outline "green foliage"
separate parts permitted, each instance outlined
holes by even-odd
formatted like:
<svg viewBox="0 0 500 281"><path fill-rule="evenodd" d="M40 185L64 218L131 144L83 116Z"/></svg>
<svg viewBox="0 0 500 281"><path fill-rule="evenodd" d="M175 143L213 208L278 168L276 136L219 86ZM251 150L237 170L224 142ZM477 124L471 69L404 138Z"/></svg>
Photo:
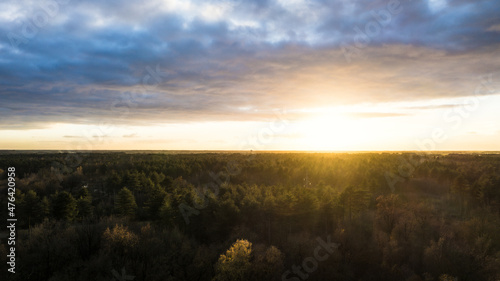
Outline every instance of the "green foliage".
<svg viewBox="0 0 500 281"><path fill-rule="evenodd" d="M115 209L118 214L125 216L134 216L137 209L137 205L133 194L128 188L124 187L120 191L117 195L117 196L115 204Z"/></svg>
<svg viewBox="0 0 500 281"><path fill-rule="evenodd" d="M370 201L371 197L370 193L366 190L349 186L340 194L340 202L344 208L344 209L347 214L350 222L352 220L352 216L368 208Z"/></svg>
<svg viewBox="0 0 500 281"><path fill-rule="evenodd" d="M154 188L148 193L148 198L145 204L145 208L148 214L151 219L158 219L160 216L160 210L165 204L166 199L167 197L167 193L163 190L160 188Z"/></svg>
<svg viewBox="0 0 500 281"><path fill-rule="evenodd" d="M175 212L172 206L171 200L165 199L162 206L160 207L159 212L159 217L163 224L169 226L173 224L175 220Z"/></svg>
<svg viewBox="0 0 500 281"><path fill-rule="evenodd" d="M78 192L77 196L76 197L77 199L84 198L91 198L90 194L87 187L81 187Z"/></svg>
<svg viewBox="0 0 500 281"><path fill-rule="evenodd" d="M40 202L40 217L43 218L47 217L50 213L50 203L47 197L43 197L41 201Z"/></svg>
<svg viewBox="0 0 500 281"><path fill-rule="evenodd" d="M80 197L77 201L77 205L78 217L81 219L85 219L91 217L93 214L93 208L91 198Z"/></svg>
<svg viewBox="0 0 500 281"><path fill-rule="evenodd" d="M22 201L18 203L20 210L20 216L27 218L28 225L29 227L42 221L44 217L47 213L44 204L46 203L42 203L36 192L30 189L25 195Z"/></svg>
<svg viewBox="0 0 500 281"><path fill-rule="evenodd" d="M216 275L213 281L235 281L248 280L248 274L251 268L251 265L250 261L252 253L252 243L246 240L238 240L226 251L226 253L221 255L216 265Z"/></svg>
<svg viewBox="0 0 500 281"><path fill-rule="evenodd" d="M357 154L313 153L122 153L94 152L82 156L77 165L63 165L66 155L57 153L41 154L3 154L0 158L0 167L16 166L16 211L20 219L18 227L19 272L13 280L111 280L111 270L124 268L138 280L280 280L285 271L303 263L306 258L313 256L318 245L317 237L331 237L331 241L342 245L307 276L311 280L500 280L500 156L492 154L465 154L369 153ZM390 188L385 176L387 171L394 174L395 185ZM184 220L182 210L190 209L189 224ZM0 204L6 207L7 199L0 196ZM0 247L0 252L4 253L9 249ZM413 172L405 175L402 170ZM5 209L1 214L6 219Z"/></svg>
<svg viewBox="0 0 500 281"><path fill-rule="evenodd" d="M59 220L72 221L77 214L77 206L76 201L72 195L68 192L64 191L56 194L53 199L52 205L52 209L54 217Z"/></svg>

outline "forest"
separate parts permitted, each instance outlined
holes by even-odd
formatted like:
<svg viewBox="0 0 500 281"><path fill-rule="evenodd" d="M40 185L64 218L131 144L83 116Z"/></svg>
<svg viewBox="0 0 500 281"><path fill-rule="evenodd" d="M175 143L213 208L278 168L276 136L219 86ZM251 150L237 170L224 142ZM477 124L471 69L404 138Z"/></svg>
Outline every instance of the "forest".
<svg viewBox="0 0 500 281"><path fill-rule="evenodd" d="M7 243L8 231L4 225L1 230L0 261L2 265L1 280L108 280L215 280L405 280L409 281L500 280L500 154L491 153L413 152L329 153L281 152L134 152L130 151L62 152L5 152L0 152L0 214L3 224L8 224L8 167L15 167L16 274L9 273L6 267L10 247Z"/></svg>

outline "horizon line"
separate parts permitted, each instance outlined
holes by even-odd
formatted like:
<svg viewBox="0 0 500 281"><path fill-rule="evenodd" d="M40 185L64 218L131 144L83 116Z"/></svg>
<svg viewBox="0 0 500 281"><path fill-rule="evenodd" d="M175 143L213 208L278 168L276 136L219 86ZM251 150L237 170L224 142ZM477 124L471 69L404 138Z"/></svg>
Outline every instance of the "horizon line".
<svg viewBox="0 0 500 281"><path fill-rule="evenodd" d="M207 150L199 149L184 149L180 150L170 149L107 149L81 150L68 150L46 149L0 149L0 153L7 152L41 152L64 153L89 153L96 152L94 153L103 152L228 152L251 153L275 153L279 152L296 153L455 153L500 153L500 150L427 150L291 150L293 149L277 150L266 149L256 150L220 149L211 149Z"/></svg>

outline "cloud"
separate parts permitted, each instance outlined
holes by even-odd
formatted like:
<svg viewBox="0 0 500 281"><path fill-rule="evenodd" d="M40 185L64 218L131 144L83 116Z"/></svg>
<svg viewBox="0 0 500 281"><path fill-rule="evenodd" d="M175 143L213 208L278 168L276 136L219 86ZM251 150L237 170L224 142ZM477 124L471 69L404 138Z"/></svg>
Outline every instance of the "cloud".
<svg viewBox="0 0 500 281"><path fill-rule="evenodd" d="M481 76L491 74L498 80L500 36L495 36L500 20L496 15L500 4L494 1L454 1L438 12L423 1L401 2L401 12L390 16L389 22L359 50L359 55L347 61L342 46L355 46L356 26L366 33L366 26L387 9L387 1L297 1L289 2L260 0L256 1L161 1L157 0L130 2L118 1L75 1L68 5L60 5L58 12L48 18L48 22L28 39L23 32L24 23L33 23L33 16L43 10L33 2L12 1L3 2L0 7L9 12L0 13L0 32L25 39L15 47L6 35L0 39L0 90L2 101L0 112L0 128L41 128L49 123L58 122L89 124L108 122L115 124L147 124L214 120L261 121L273 118L273 111L281 108L294 109L319 106L396 101L408 101L473 95Z"/></svg>
<svg viewBox="0 0 500 281"><path fill-rule="evenodd" d="M357 113L352 113L346 114L352 117L359 118L377 118L392 117L396 117L407 116L411 114L404 113L400 113L380 112L355 112Z"/></svg>
<svg viewBox="0 0 500 281"><path fill-rule="evenodd" d="M496 32L500 32L500 24L496 24L491 26L486 30L489 31Z"/></svg>
<svg viewBox="0 0 500 281"><path fill-rule="evenodd" d="M133 133L131 134L123 135L123 138L135 138L139 136L135 133Z"/></svg>
<svg viewBox="0 0 500 281"><path fill-rule="evenodd" d="M126 122L184 122L200 120L265 120L271 118L273 110L281 108L296 109L303 107L328 106L372 102L410 101L474 95L476 89L481 82L480 76L492 73L495 81L500 78L494 71L500 68L500 60L490 54L499 54L496 50L483 49L465 53L448 53L443 51L403 45L393 45L382 47L373 47L365 49L366 56L355 63L348 63L343 56L342 51L334 48L319 50L301 46L261 50L259 57L236 54L231 56L220 54L215 49L209 61L187 59L183 65L168 67L159 66L160 80L150 86L141 84L132 85L116 80L112 83L92 82L87 83L62 79L55 74L51 80L30 82L20 86L14 82L4 81L4 107L17 109L0 115L0 120L7 120L16 117L28 123L42 121L47 122L98 123L105 120L120 124ZM131 72L129 79L142 80ZM243 111L237 108L248 107L254 110ZM143 77L150 75L145 67ZM149 69L158 70L153 64Z"/></svg>
<svg viewBox="0 0 500 281"><path fill-rule="evenodd" d="M438 109L449 108L453 108L461 106L463 106L463 104L443 104L439 105L433 105L421 106L417 106L405 107L405 109L416 110L427 110Z"/></svg>

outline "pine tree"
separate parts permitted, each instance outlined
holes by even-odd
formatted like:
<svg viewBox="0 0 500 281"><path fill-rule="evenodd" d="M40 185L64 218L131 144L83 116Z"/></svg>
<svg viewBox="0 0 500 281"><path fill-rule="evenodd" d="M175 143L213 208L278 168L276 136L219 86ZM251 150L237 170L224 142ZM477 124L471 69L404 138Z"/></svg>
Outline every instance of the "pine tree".
<svg viewBox="0 0 500 281"><path fill-rule="evenodd" d="M158 219L160 215L160 210L163 205L164 205L167 193L163 190L162 189L157 187L151 190L148 195L148 199L145 204L146 206L146 210L151 219Z"/></svg>
<svg viewBox="0 0 500 281"><path fill-rule="evenodd" d="M134 195L133 194L128 188L124 187L120 191L117 196L117 199L115 203L115 210L121 215L128 216L132 216L136 213L137 206Z"/></svg>
<svg viewBox="0 0 500 281"><path fill-rule="evenodd" d="M55 218L59 220L72 221L77 214L77 206L76 201L73 196L69 193L65 191L58 193L54 196L53 205L53 214Z"/></svg>
<svg viewBox="0 0 500 281"><path fill-rule="evenodd" d="M359 213L361 211L369 207L370 200L370 195L368 191L363 189L355 188L352 186L348 186L340 195L340 201L343 206L345 211L347 211L349 219L351 223L353 214Z"/></svg>
<svg viewBox="0 0 500 281"><path fill-rule="evenodd" d="M169 225L173 224L175 218L174 215L175 214L171 201L167 198L166 197L162 205L159 210L159 215L161 220L164 225Z"/></svg>
<svg viewBox="0 0 500 281"><path fill-rule="evenodd" d="M50 203L47 197L44 196L41 200L40 203L40 210L39 217L40 221L43 221L46 217L50 215Z"/></svg>
<svg viewBox="0 0 500 281"><path fill-rule="evenodd" d="M28 218L28 224L30 228L32 221L35 216L37 212L37 206L38 200L36 192L32 190L29 190L26 194L22 205L19 205L21 208L24 214L23 215Z"/></svg>
<svg viewBox="0 0 500 281"><path fill-rule="evenodd" d="M78 217L83 219L86 218L91 217L93 213L93 209L92 202L90 198L84 198L82 197L77 200L77 203Z"/></svg>
<svg viewBox="0 0 500 281"><path fill-rule="evenodd" d="M80 219L84 219L92 216L93 212L92 200L92 196L89 193L87 188L86 187L82 187L78 192L77 198L78 196L77 203L78 216Z"/></svg>

